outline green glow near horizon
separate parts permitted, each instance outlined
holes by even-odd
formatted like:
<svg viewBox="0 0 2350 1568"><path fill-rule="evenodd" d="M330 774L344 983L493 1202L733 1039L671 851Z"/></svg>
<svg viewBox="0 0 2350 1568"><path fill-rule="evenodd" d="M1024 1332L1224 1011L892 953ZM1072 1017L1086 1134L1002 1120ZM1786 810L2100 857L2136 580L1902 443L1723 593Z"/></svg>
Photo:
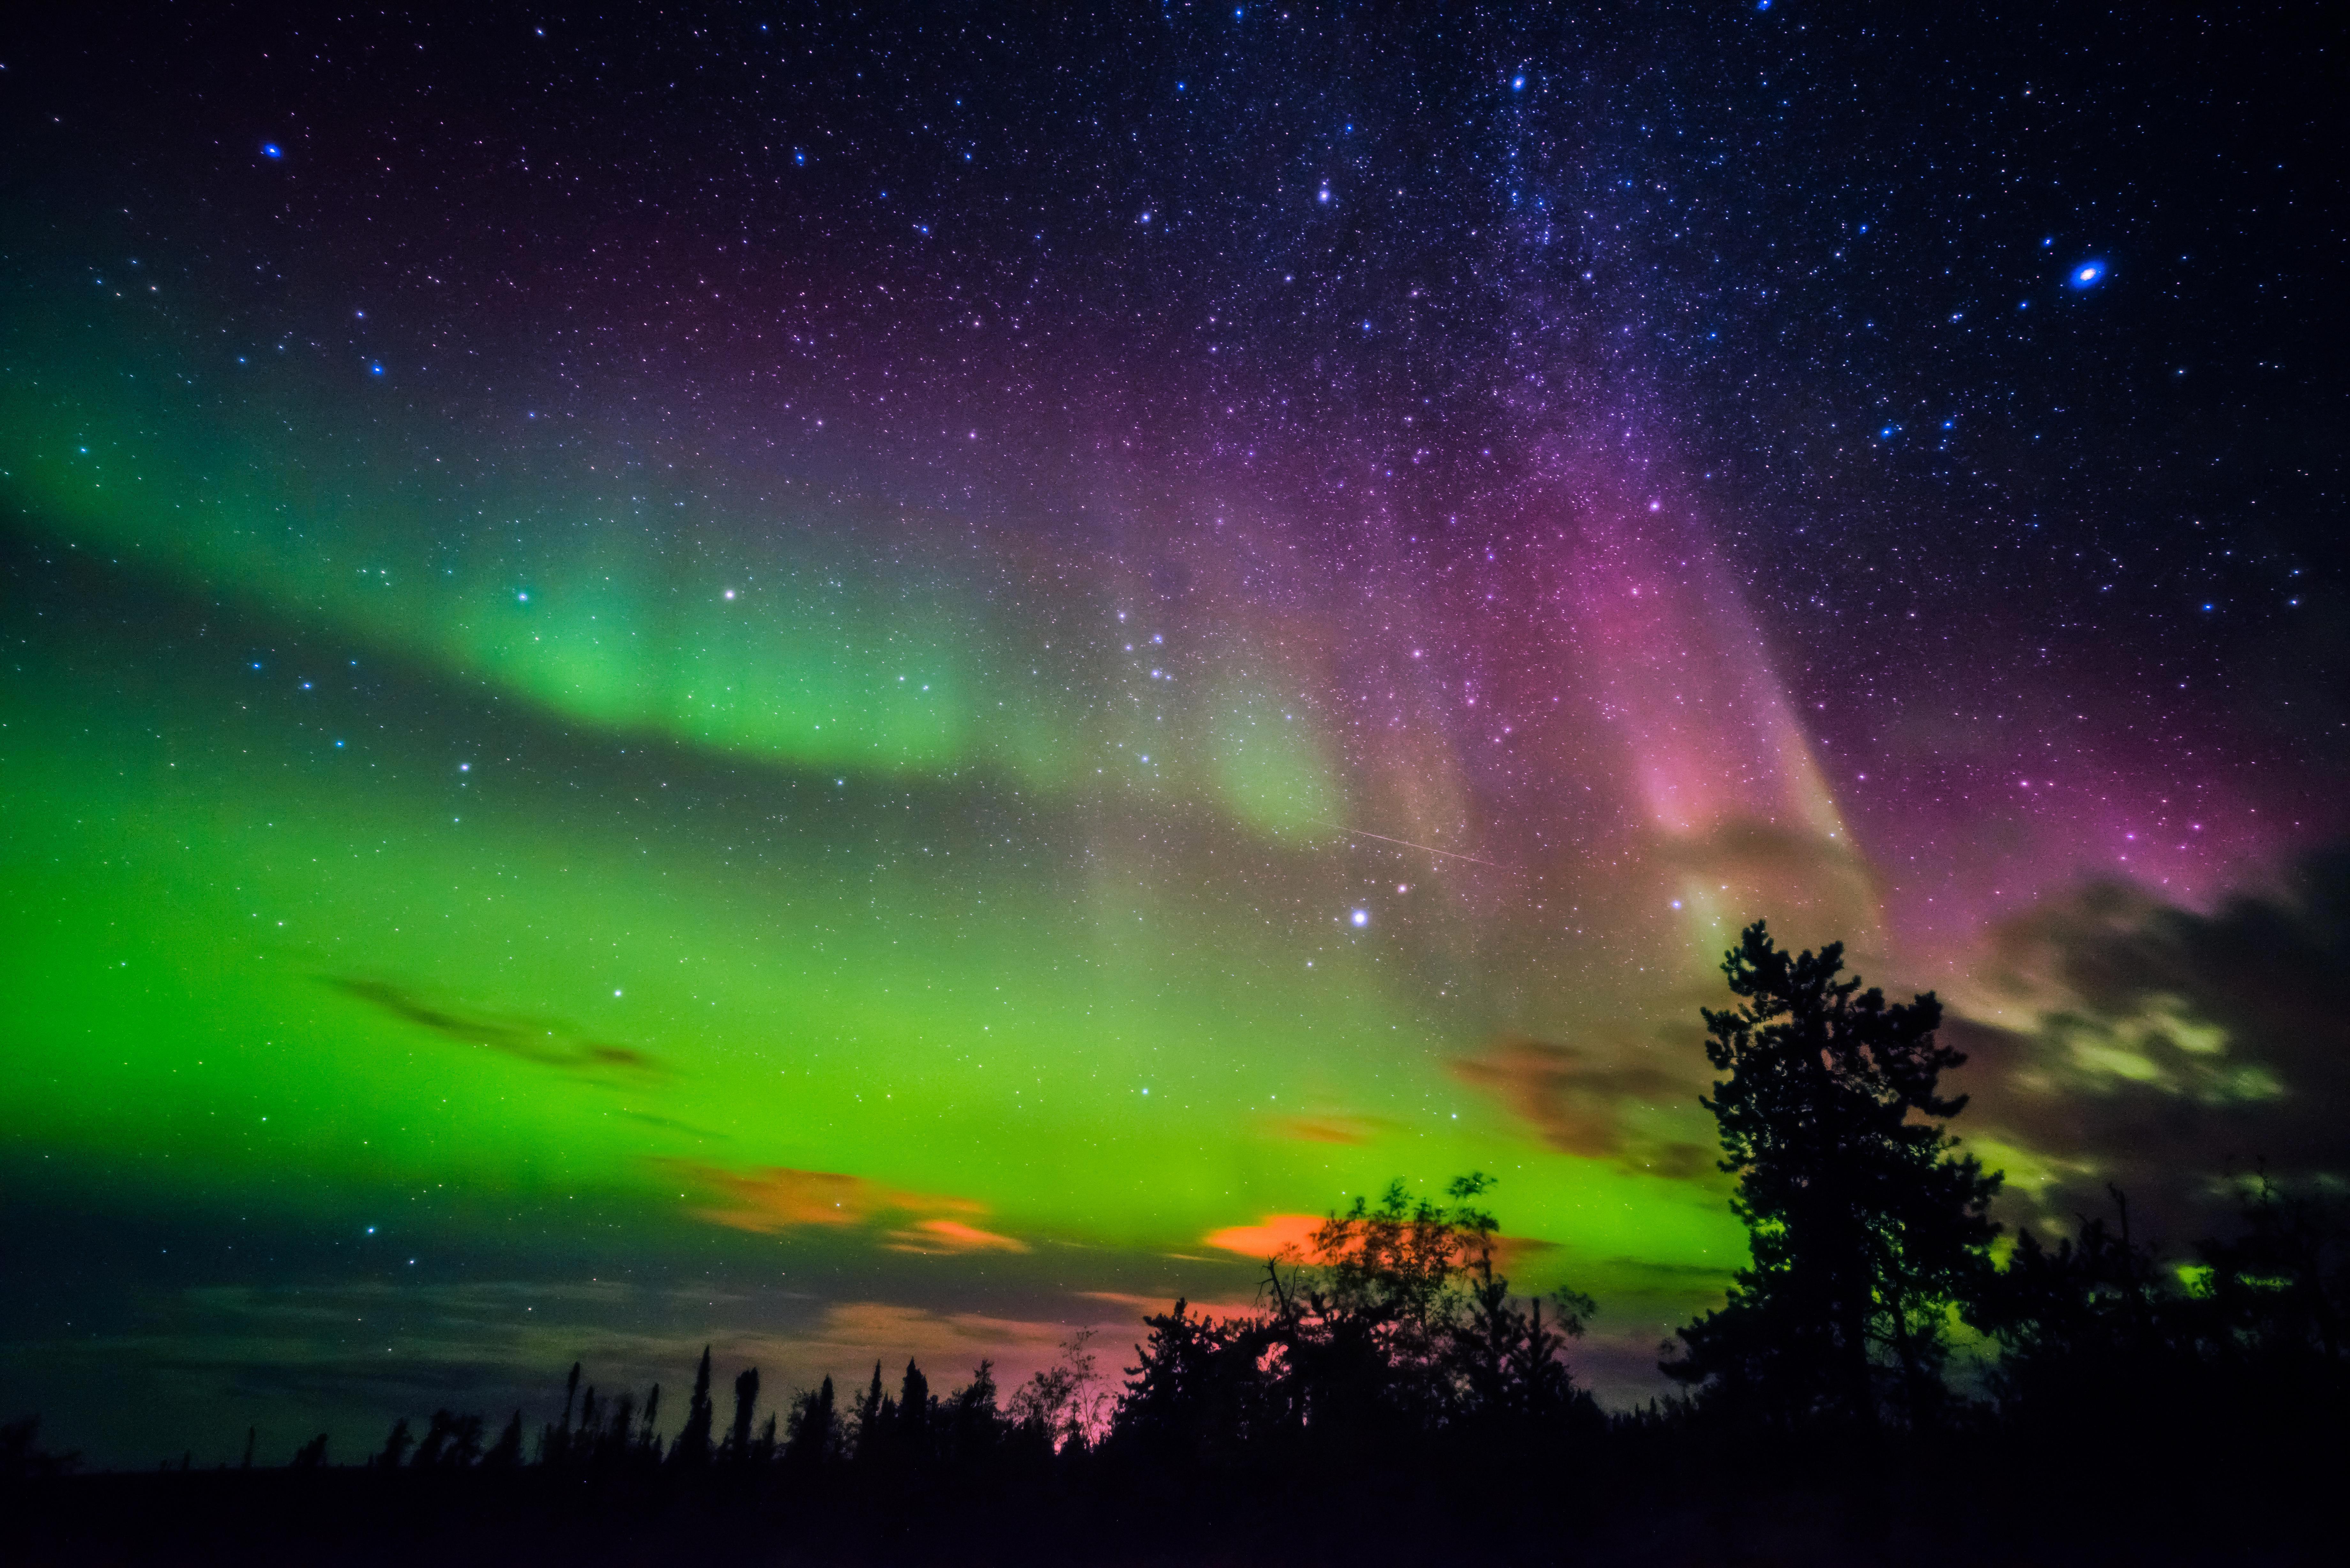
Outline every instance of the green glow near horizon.
<svg viewBox="0 0 2350 1568"><path fill-rule="evenodd" d="M43 1066L8 1078L5 1114L19 1133L90 1152L158 1144L232 1182L298 1168L339 1202L436 1180L501 1192L596 1191L654 1202L677 1193L673 1159L742 1173L771 1166L836 1171L980 1204L992 1232L1144 1250L1194 1248L1208 1231L1374 1187L1399 1170L1429 1183L1468 1167L1503 1168L1513 1229L1565 1243L1571 1258L1713 1262L1740 1240L1712 1193L1550 1153L1440 1070L1450 1043L1383 976L1381 944L1301 933L1270 943L1028 832L995 847L938 820L897 829L907 802L862 778L795 818L793 796L829 782L775 774L687 830L637 802L652 777L611 777L589 793L415 762L431 727L342 749L283 700L241 698L223 672L170 680L127 702L62 659L16 683L8 715L9 1030ZM423 1028L331 982L379 983L455 1020L551 1033L558 1058L603 1044L645 1054L647 1068L549 1065ZM1384 1130L1357 1147L1298 1142L1274 1130L1284 1107L1367 1116ZM690 776L692 759L671 753L660 766ZM684 1223L713 1200L692 1189Z"/></svg>
<svg viewBox="0 0 2350 1568"><path fill-rule="evenodd" d="M1506 1097L1464 1083L1459 1064L1516 1029L1616 1041L1690 1022L1718 937L1664 909L1688 859L1606 860L1579 898L1668 960L1659 973L1586 959L1533 879L1415 856L1412 895L1358 931L1347 910L1398 877L1398 849L1334 830L1366 799L1398 801L1440 834L1458 761L1426 751L1380 774L1340 743L1328 641L1225 591L1178 615L1105 560L1014 563L931 522L686 477L618 438L503 431L496 461L420 461L461 425L391 405L365 410L319 370L283 366L269 397L216 394L211 353L42 334L20 328L0 413L0 493L30 539L115 566L117 589L162 605L163 629L12 617L19 656L5 693L5 1028L33 1069L5 1075L0 1107L19 1143L99 1169L135 1149L231 1200L352 1223L413 1191L619 1206L643 1236L722 1232L744 1246L926 1244L954 1224L948 1246L1094 1249L1103 1259L1200 1255L1211 1231L1322 1207L1402 1175L1428 1189L1471 1168L1495 1173L1507 1230L1555 1246L1519 1262L1523 1285L1653 1291L1656 1269L1703 1280L1743 1256L1718 1185L1562 1151ZM859 1179L874 1208L848 1228L803 1224L788 1190L741 1195L777 1168ZM1707 1137L1686 1095L1607 1114L1658 1141Z"/></svg>

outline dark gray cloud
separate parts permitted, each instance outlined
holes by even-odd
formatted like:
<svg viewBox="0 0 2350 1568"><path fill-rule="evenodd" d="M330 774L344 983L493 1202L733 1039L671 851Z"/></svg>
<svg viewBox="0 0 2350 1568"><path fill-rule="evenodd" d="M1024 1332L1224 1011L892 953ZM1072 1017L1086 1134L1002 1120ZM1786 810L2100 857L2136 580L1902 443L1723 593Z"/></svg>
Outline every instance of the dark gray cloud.
<svg viewBox="0 0 2350 1568"><path fill-rule="evenodd" d="M2042 1007L2037 1027L2023 1030L1954 1017L1945 1033L1970 1059L1956 1078L1975 1096L1960 1129L1995 1138L2044 1159L2053 1177L2039 1200L2058 1214L2106 1207L2106 1183L2118 1185L2177 1240L2197 1232L2230 1204L2229 1179L2261 1168L2285 1184L2340 1183L2350 1165L2350 848L2311 856L2274 886L2234 896L2208 914L2163 903L2125 885L2097 884L2011 923L1996 934L1996 981L2024 1003Z"/></svg>
<svg viewBox="0 0 2350 1568"><path fill-rule="evenodd" d="M540 1065L598 1076L626 1076L640 1082L665 1071L653 1057L637 1048L586 1038L557 1021L504 1017L463 1012L429 1002L390 982L352 976L327 976L325 984L398 1019L462 1044L494 1050Z"/></svg>
<svg viewBox="0 0 2350 1568"><path fill-rule="evenodd" d="M1576 1048L1519 1035L1503 1035L1478 1054L1455 1060L1450 1066L1455 1077L1492 1094L1535 1129L1547 1144L1565 1153L1616 1161L1626 1168L1665 1177L1685 1177L1709 1168L1715 1158L1711 1147L1686 1140L1653 1136L1638 1125L1641 1112L1690 1107L1703 1085L1646 1064L1613 1065Z"/></svg>

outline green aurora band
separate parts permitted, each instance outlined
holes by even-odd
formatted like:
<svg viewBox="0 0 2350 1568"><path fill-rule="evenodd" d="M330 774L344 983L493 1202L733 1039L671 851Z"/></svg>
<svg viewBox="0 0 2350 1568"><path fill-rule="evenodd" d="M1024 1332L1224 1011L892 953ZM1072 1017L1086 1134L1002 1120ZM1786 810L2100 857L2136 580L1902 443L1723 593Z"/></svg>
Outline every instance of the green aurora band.
<svg viewBox="0 0 2350 1568"><path fill-rule="evenodd" d="M184 1389L172 1434L212 1441L224 1382L260 1414L373 1422L391 1397L366 1357L442 1358L519 1397L588 1345L634 1376L714 1335L790 1384L905 1349L1031 1366L1066 1324L1127 1324L1150 1302L1245 1303L1263 1256L1345 1195L1490 1171L1520 1285L1590 1291L1606 1313L1578 1366L1612 1397L1649 1392L1655 1342L1717 1293L1745 1250L1713 1159L1697 1014L1736 926L1762 915L1786 941L1848 940L1872 981L1958 968L1897 955L1878 891L1759 631L1695 513L1606 447L1578 444L1519 510L1522 558L1456 577L1400 545L1342 560L1265 486L1063 472L1021 508L918 504L919 464L782 452L594 411L525 349L497 400L357 365L291 326L271 337L74 275L30 267L0 365L0 495L12 580L0 689L6 1157L19 1211L156 1235L156 1267L194 1235L256 1237L176 1286L65 1280L11 1375L53 1402L104 1346L137 1345ZM1962 1130L2028 1194L2064 1174L2048 1143L1991 1122ZM2013 851L2049 886L2070 875L2069 851ZM270 1360L310 1366L293 1391L245 1385ZM119 1317L81 1341L90 1300L120 1300ZM1991 998L2022 1029L2044 998ZM167 1370L201 1341L211 1370Z"/></svg>
<svg viewBox="0 0 2350 1568"><path fill-rule="evenodd" d="M344 1220L434 1185L517 1200L618 1202L644 1228L721 1226L788 1243L831 1226L809 1183L847 1179L843 1220L877 1246L1013 1261L1043 1246L1200 1258L1208 1238L1384 1183L1498 1169L1529 1284L1623 1285L1622 1266L1718 1274L1742 1239L1687 1149L1704 1137L1676 1063L1586 1156L1564 1150L1459 1068L1497 1034L1545 1037L1650 1000L1645 1028L1679 1042L1721 915L1666 941L1690 961L1663 993L1620 977L1510 1006L1481 990L1479 950L1558 894L1482 844L1418 824L1377 838L1338 827L1380 784L1332 727L1330 634L1210 591L1219 619L1148 613L1149 587L1074 550L1043 572L904 514L824 517L806 501L731 516L667 462L576 434L428 483L375 453L449 447L458 433L417 414L337 426L325 384L237 401L191 395L223 367L142 344L75 345L20 333L5 414L8 502L67 605L10 612L7 1029L42 1064L6 1078L8 1122L42 1148L92 1162L133 1147L206 1189ZM1654 853L1600 880L1643 888L1690 880L1688 862ZM1669 1179L1638 1153L1675 1149Z"/></svg>

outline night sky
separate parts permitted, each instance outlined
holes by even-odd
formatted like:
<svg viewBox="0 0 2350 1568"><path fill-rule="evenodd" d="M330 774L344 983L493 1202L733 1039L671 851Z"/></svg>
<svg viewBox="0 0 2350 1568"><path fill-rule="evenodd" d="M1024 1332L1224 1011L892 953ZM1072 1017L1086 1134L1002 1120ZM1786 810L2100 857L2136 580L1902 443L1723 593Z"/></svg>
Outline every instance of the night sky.
<svg viewBox="0 0 2350 1568"><path fill-rule="evenodd" d="M773 1391L918 1354L938 1386L992 1355L1010 1382L1093 1324L1112 1364L1170 1298L1245 1303L1260 1257L1350 1193L1488 1170L1517 1279L1599 1298L1578 1369L1610 1401L1654 1392L1656 1342L1717 1297L1744 1250L1714 1158L1698 1014L1739 925L1846 947L1870 981L1942 995L1973 1102L1955 1129L2010 1181L2002 1218L2062 1234L2116 1181L2165 1236L2202 1235L2245 1173L2341 1184L2350 1092L2350 614L2343 512L2345 83L2320 9L1848 8L1780 3L1651 7L744 6L406 13L213 5L61 8L0 26L0 1404L103 1463L282 1453L323 1427L350 1460L399 1413L544 1407L575 1357L607 1386L758 1360Z"/></svg>

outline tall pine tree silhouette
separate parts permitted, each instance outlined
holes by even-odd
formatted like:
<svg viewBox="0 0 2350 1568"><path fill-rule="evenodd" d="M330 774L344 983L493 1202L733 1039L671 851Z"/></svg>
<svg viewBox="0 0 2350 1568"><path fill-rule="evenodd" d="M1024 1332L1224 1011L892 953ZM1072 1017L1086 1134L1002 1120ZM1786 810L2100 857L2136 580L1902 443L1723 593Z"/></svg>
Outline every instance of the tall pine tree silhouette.
<svg viewBox="0 0 2350 1568"><path fill-rule="evenodd" d="M733 1413L727 1445L727 1456L738 1464L749 1461L752 1449L752 1429L760 1381L757 1368L754 1366L743 1370L735 1379Z"/></svg>
<svg viewBox="0 0 2350 1568"><path fill-rule="evenodd" d="M713 1414L711 1395L712 1366L710 1348L706 1346L700 1359L684 1426L671 1449L670 1458L674 1464L697 1465L706 1462L710 1457Z"/></svg>
<svg viewBox="0 0 2350 1568"><path fill-rule="evenodd" d="M1708 1060L1727 1075L1702 1103L1716 1116L1725 1157L1720 1166L1740 1178L1733 1209L1750 1230L1753 1262L1736 1276L1726 1304L1680 1331L1686 1355L1663 1368L1714 1401L1781 1423L1827 1417L1874 1426L1881 1417L1880 1383L1891 1380L1912 1423L1929 1419L1943 1393L1944 1326L1951 1303L1967 1299L1988 1266L1984 1251L1998 1229L1985 1214L2001 1179L1960 1155L1939 1119L1957 1116L1966 1100L1938 1094L1939 1074L1965 1058L1935 1038L1942 1010L1931 992L1895 1005L1856 978L1842 980L1842 944L1793 955L1777 949L1760 921L1726 955L1722 970L1741 1007L1705 1013Z"/></svg>

